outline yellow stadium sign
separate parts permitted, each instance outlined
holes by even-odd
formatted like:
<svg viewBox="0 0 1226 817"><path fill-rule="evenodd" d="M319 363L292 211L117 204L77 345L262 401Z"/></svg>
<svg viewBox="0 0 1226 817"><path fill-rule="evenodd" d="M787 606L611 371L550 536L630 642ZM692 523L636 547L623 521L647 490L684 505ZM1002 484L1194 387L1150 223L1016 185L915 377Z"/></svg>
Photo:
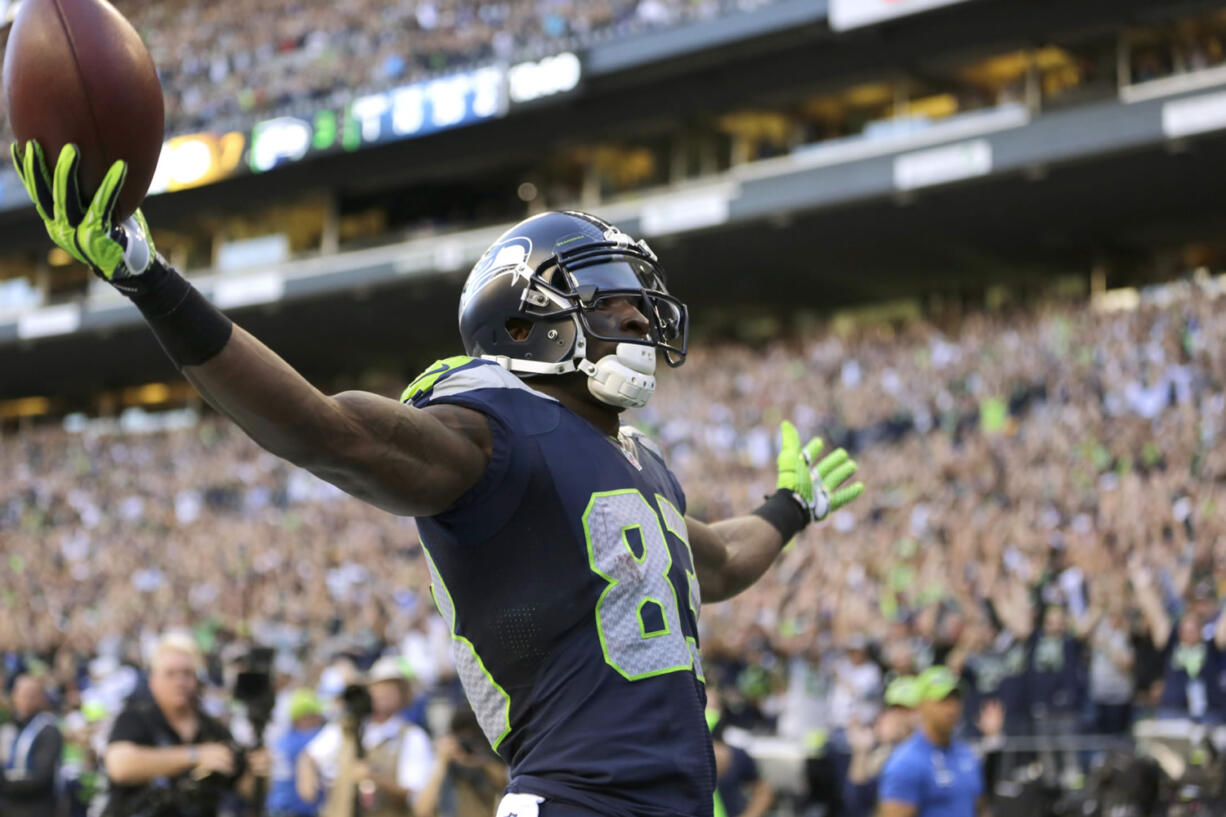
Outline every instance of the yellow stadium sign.
<svg viewBox="0 0 1226 817"><path fill-rule="evenodd" d="M149 194L177 191L205 185L232 175L241 163L246 142L244 134L237 132L218 134L205 132L175 137L164 143Z"/></svg>

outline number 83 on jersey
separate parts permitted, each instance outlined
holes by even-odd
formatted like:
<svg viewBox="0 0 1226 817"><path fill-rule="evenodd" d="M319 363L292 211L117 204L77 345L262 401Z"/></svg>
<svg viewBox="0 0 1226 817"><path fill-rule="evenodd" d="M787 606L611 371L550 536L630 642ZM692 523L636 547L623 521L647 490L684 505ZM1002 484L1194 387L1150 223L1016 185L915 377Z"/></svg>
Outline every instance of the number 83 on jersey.
<svg viewBox="0 0 1226 817"><path fill-rule="evenodd" d="M685 635L681 619L681 598L686 598L696 628L701 603L684 517L669 500L658 494L654 497L660 514L636 488L593 493L582 519L590 568L608 583L596 604L596 621L604 658L609 665L628 680L635 681L672 672L692 670L704 681L696 638ZM687 586L679 590L669 576L674 559L666 537L666 530L685 546L677 549Z"/></svg>

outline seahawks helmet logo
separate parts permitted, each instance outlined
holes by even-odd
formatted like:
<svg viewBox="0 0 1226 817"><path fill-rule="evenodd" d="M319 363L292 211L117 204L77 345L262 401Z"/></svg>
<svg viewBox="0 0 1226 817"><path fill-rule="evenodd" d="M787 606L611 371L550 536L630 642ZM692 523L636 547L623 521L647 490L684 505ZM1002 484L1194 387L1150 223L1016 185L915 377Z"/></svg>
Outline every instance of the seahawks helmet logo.
<svg viewBox="0 0 1226 817"><path fill-rule="evenodd" d="M461 295L461 310L482 289L496 278L504 274L513 274L515 284L521 276L526 279L533 274L527 263L533 251L533 244L530 238L523 236L515 236L490 247L471 271Z"/></svg>

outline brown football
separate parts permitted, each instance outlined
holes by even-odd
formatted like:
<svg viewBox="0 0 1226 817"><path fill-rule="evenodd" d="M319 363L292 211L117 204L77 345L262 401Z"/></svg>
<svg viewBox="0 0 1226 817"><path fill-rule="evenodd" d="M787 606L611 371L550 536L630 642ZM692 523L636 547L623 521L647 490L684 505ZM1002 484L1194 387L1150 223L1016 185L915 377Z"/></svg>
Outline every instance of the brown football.
<svg viewBox="0 0 1226 817"><path fill-rule="evenodd" d="M134 27L106 0L25 0L12 25L3 66L3 90L9 120L20 146L30 139L39 140L52 170L63 144L76 143L81 150L80 184L86 205L114 160L126 159L130 168L116 210L117 222L132 214L144 198L153 177L163 143L164 113L162 92L153 61Z"/></svg>

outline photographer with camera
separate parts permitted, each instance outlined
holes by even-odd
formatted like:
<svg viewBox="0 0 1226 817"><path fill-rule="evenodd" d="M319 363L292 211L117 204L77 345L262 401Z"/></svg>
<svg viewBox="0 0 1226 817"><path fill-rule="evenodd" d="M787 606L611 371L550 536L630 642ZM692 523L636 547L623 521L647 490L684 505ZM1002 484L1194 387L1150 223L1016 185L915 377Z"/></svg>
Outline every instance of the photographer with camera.
<svg viewBox="0 0 1226 817"><path fill-rule="evenodd" d="M507 784L507 765L492 751L471 708L463 704L452 716L448 733L440 737L435 748L435 762L428 783L414 805L415 817L488 817L497 807Z"/></svg>
<svg viewBox="0 0 1226 817"><path fill-rule="evenodd" d="M112 786L105 814L117 817L211 817L217 814L223 797L234 790L249 798L256 776L267 777L269 765L267 752L260 750L244 753L237 750L228 728L202 711L198 701L202 656L195 642L187 634L165 634L157 643L150 661L149 685L150 697L133 696L115 721L103 759Z"/></svg>
<svg viewBox="0 0 1226 817"><path fill-rule="evenodd" d="M409 699L409 683L397 657L384 657L374 663L363 684L350 685L342 696L344 714L339 720L326 726L299 755L297 767L298 794L304 801L314 802L321 788L328 790L322 817L412 817L414 803L425 788L433 763L433 754L426 731L404 719L403 711Z"/></svg>

